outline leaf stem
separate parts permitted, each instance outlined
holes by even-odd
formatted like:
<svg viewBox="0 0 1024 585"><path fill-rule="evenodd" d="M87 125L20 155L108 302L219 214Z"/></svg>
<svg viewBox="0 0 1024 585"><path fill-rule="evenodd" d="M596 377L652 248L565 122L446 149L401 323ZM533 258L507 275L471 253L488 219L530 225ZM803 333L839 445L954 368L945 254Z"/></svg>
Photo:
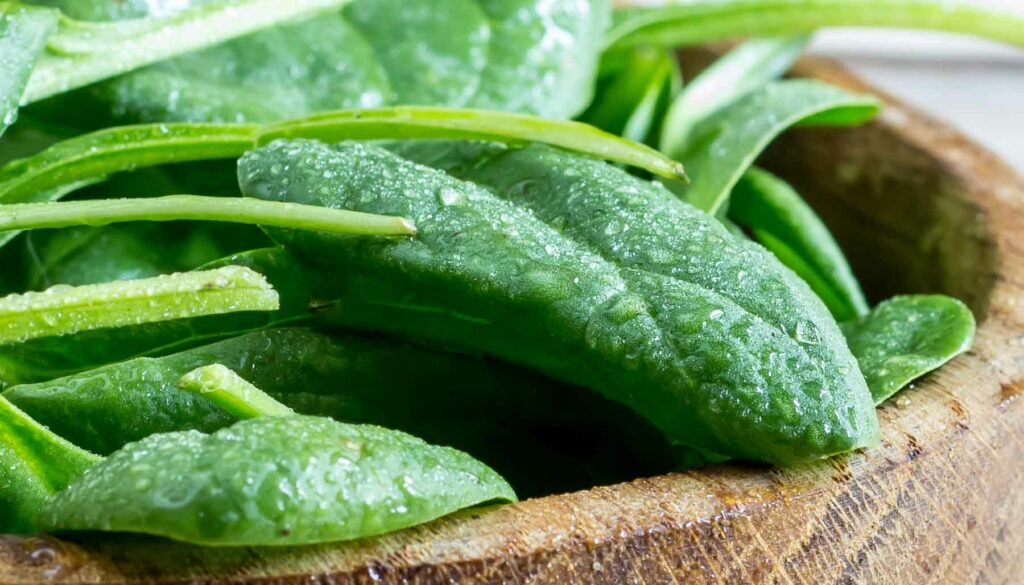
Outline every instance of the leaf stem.
<svg viewBox="0 0 1024 585"><path fill-rule="evenodd" d="M351 235L406 236L415 235L416 229L410 221L403 218L290 203L237 197L210 197L195 195L173 195L164 197L18 204L0 206L0 231L104 225L137 221L169 221L184 220L217 221L249 224Z"/></svg>
<svg viewBox="0 0 1024 585"><path fill-rule="evenodd" d="M279 308L279 296L262 275L250 269L237 266L229 266L215 270L158 276L154 278L73 287L57 286L45 291L11 295L0 299L0 345L17 343L36 338L71 334L84 331L243 311L271 311Z"/></svg>
<svg viewBox="0 0 1024 585"><path fill-rule="evenodd" d="M677 46L756 36L807 33L827 26L854 26L928 29L976 35L1019 46L1024 46L1024 10L1010 8L1010 2L980 2L976 0L687 0L624 12L627 16L606 36L606 46L625 47L638 45Z"/></svg>
<svg viewBox="0 0 1024 585"><path fill-rule="evenodd" d="M242 420L265 416L286 416L295 414L293 410L273 398L222 364L213 364L195 369L181 378L179 387L193 394L203 397L230 414Z"/></svg>
<svg viewBox="0 0 1024 585"><path fill-rule="evenodd" d="M387 108L359 110L342 110L279 123L266 127L261 133L258 141L261 145L281 138L310 138L328 142L352 139L411 139L424 138L490 140L512 144L537 142L643 169L661 177L685 180L686 175L682 164L645 145L610 134L583 123L551 120L528 115L484 110L413 106L399 106Z"/></svg>

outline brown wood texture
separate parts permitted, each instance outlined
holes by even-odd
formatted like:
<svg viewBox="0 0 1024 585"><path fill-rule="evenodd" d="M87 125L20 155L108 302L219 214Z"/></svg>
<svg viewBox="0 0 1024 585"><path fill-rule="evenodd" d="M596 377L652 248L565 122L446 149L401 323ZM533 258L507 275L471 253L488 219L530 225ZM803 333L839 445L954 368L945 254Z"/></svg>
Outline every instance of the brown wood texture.
<svg viewBox="0 0 1024 585"><path fill-rule="evenodd" d="M1024 390L1024 181L997 160L945 126L892 100L878 122L850 130L805 129L790 133L765 156L764 163L795 183L825 215L874 297L900 292L942 291L966 299L978 313L981 325L975 349L879 408L884 437L879 447L793 470L725 465L457 515L416 529L349 544L269 551L256 549L208 550L139 537L80 538L74 542L45 538L0 537L0 583L10 585L37 583L610 583L769 583L792 584L857 583L1024 583L1024 490L1020 461L1024 453L1024 404L1017 400ZM859 91L869 89L834 66L805 62L800 71Z"/></svg>

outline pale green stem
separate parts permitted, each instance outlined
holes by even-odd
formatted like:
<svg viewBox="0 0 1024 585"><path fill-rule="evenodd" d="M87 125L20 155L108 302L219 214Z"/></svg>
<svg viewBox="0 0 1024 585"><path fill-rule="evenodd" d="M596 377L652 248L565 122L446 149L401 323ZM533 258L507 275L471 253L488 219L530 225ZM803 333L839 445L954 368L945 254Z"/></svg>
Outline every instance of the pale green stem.
<svg viewBox="0 0 1024 585"><path fill-rule="evenodd" d="M40 292L29 292L0 298L0 345L22 342L34 338L64 335L91 330L126 326L242 311L270 311L279 309L278 294L261 274L241 266L228 266L215 270L166 275L145 279L73 287L59 286Z"/></svg>
<svg viewBox="0 0 1024 585"><path fill-rule="evenodd" d="M619 47L639 45L678 46L757 36L807 33L823 27L838 26L854 26L928 29L976 35L1024 47L1024 9L1005 0L994 1L972 0L679 0L661 2L655 7L639 9L607 35L605 43Z"/></svg>
<svg viewBox="0 0 1024 585"><path fill-rule="evenodd" d="M537 142L639 168L665 178L686 179L682 164L645 145L610 134L583 123L545 119L527 115L494 111L413 106L399 106L379 109L336 111L268 126L260 135L259 144L282 138L310 138L328 142L352 139L409 139L424 138L490 140L512 144Z"/></svg>
<svg viewBox="0 0 1024 585"><path fill-rule="evenodd" d="M243 420L264 416L286 416L295 414L293 410L282 404L253 385L222 364L214 364L195 369L181 378L179 385L182 389L206 399L230 414Z"/></svg>
<svg viewBox="0 0 1024 585"><path fill-rule="evenodd" d="M236 197L207 197L195 195L173 195L153 198L78 201L5 205L0 206L0 231L23 230L77 226L98 226L124 222L193 220L230 222L349 235L410 236L416 233L415 225L403 218L291 203Z"/></svg>

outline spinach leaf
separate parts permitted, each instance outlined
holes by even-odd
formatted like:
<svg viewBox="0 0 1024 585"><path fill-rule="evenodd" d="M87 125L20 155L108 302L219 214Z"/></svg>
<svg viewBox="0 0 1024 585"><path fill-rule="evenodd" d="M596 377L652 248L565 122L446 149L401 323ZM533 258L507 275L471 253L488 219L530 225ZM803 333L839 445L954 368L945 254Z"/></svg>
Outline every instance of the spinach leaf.
<svg viewBox="0 0 1024 585"><path fill-rule="evenodd" d="M57 436L36 422L0 395L0 468L3 472L0 476L0 533L28 533L37 531L36 519L43 502L54 493L66 487L87 469L99 461L98 457L82 450Z"/></svg>
<svg viewBox="0 0 1024 585"><path fill-rule="evenodd" d="M162 276L147 279L74 287L55 287L42 292L29 292L0 298L0 345L22 342L41 337L66 335L78 332L241 311L277 310L279 297L262 275L241 267L229 266L217 270Z"/></svg>
<svg viewBox="0 0 1024 585"><path fill-rule="evenodd" d="M750 230L756 240L763 245L799 276L804 279L824 302L838 321L848 321L866 315L869 309L863 293L842 251L822 221L793 188L780 179L763 170L750 168L731 193L728 217Z"/></svg>
<svg viewBox="0 0 1024 585"><path fill-rule="evenodd" d="M3 1L0 5L0 138L6 129L16 121L20 101L35 63L43 51L48 37L57 29L58 13L53 10L30 7Z"/></svg>
<svg viewBox="0 0 1024 585"><path fill-rule="evenodd" d="M616 15L615 25L606 38L606 44L624 47L636 45L677 46L756 36L804 33L828 26L852 26L920 28L978 35L1006 43L1024 46L1024 13L1010 3L955 0L692 0L681 4L623 10Z"/></svg>
<svg viewBox="0 0 1024 585"><path fill-rule="evenodd" d="M858 320L841 324L851 349L858 359L876 404L880 404L895 394L906 385L970 349L973 342L976 325L972 312L961 301L941 295L916 295L912 296L898 296L881 303L866 316Z"/></svg>
<svg viewBox="0 0 1024 585"><path fill-rule="evenodd" d="M282 23L343 6L348 0L300 0L284 3L271 0L221 0L216 2L200 3L183 11L160 18L128 20L110 23L97 23L76 21L66 17L61 19L59 30L49 38L46 51L37 62L21 102L30 103L130 71L172 57L210 46Z"/></svg>
<svg viewBox="0 0 1024 585"><path fill-rule="evenodd" d="M244 421L208 436L195 431L152 436L113 454L47 502L40 518L46 530L99 530L153 534L197 544L216 546L274 546L308 544L366 537L421 524L464 508L490 502L517 500L510 486L494 471L464 453L445 447L433 446L404 433L371 426L345 424L322 418L304 416L262 417Z"/></svg>
<svg viewBox="0 0 1024 585"><path fill-rule="evenodd" d="M416 347L395 340L372 336L328 336L305 329L268 329L159 358L133 359L44 383L11 387L3 395L69 440L101 454L108 454L128 443L158 433L187 430L211 432L229 425L235 418L200 397L178 390L177 379L194 368L220 362L276 399L303 414L326 416L347 422L379 425L408 432L432 443L449 445L469 453L493 466L523 494L542 495L577 490L672 470L676 455L650 425L625 408L581 388L559 384L532 373L495 362Z"/></svg>
<svg viewBox="0 0 1024 585"><path fill-rule="evenodd" d="M103 227L72 228L27 233L3 250L6 273L1 290L5 293L30 290L42 290L60 284L75 286L152 277L169 273L188 271L241 250L257 248L266 244L254 233L235 230L223 225L187 223L131 223Z"/></svg>
<svg viewBox="0 0 1024 585"><path fill-rule="evenodd" d="M743 248L716 222L673 197L671 193L600 162L568 156L518 182L518 191L557 192L565 202L608 196L617 202L604 220L592 206L581 207L607 235L590 240L586 225L568 234L565 215L541 221L536 207L528 210L498 198L480 187L412 163L371 145L344 143L332 147L309 141L279 141L248 154L239 163L240 184L245 195L366 211L402 213L416 221L420 231L415 239L399 241L344 240L308 233L271 231L271 235L304 258L363 277L376 285L348 286L335 309L319 316L350 328L390 331L445 347L459 347L527 365L566 381L581 384L634 408L674 441L715 453L771 462L805 461L870 443L878 430L868 394L831 316L805 285L756 247ZM626 222L615 223L622 214L648 212L652 203L670 220L668 232L653 227L658 239L677 233L703 236L672 251L648 269L639 258L645 247L660 248L653 236L622 237ZM786 330L747 306L785 302L783 292L792 294L795 310L784 317L793 325ZM748 277L778 286L776 294L726 296L719 292ZM747 258L726 272L719 265L733 256ZM676 265L685 265L703 280L671 272ZM619 241L630 249L590 251ZM378 301L389 286L405 296L392 293ZM643 222L629 225L642 233Z"/></svg>
<svg viewBox="0 0 1024 585"><path fill-rule="evenodd" d="M281 27L156 65L93 88L74 98L78 103L90 99L107 105L108 116L127 121L272 121L335 109L405 104L487 108L532 113L551 118L569 118L583 110L591 99L594 70L610 13L609 0L552 3L546 0L426 0L411 4L403 0L357 0L340 12L331 12L297 24ZM142 5L131 10L83 8L80 17L104 19L147 15Z"/></svg>
<svg viewBox="0 0 1024 585"><path fill-rule="evenodd" d="M638 49L621 52L615 55L605 55L596 97L588 110L581 116L581 120L604 130L638 142L646 142L650 140L666 110L668 101L681 83L678 65L673 54L662 50Z"/></svg>
<svg viewBox="0 0 1024 585"><path fill-rule="evenodd" d="M371 46L380 66L387 74L393 93L388 102L408 104L449 104L453 106L466 106L479 88L483 71L487 64L491 29L481 4L474 0L422 0L411 5L403 0L379 0L368 2L354 2L344 14ZM424 31L430 31L428 44L424 45ZM439 63L449 63L457 66L440 67Z"/></svg>
<svg viewBox="0 0 1024 585"><path fill-rule="evenodd" d="M594 0L554 3L544 0L478 0L491 25L491 38L488 50L488 66L484 69L477 93L467 105L475 108L530 113L546 118L561 119L572 118L584 110L592 100L595 73L606 31L610 23L611 5L610 0ZM349 10L354 10L359 7L358 1Z"/></svg>
<svg viewBox="0 0 1024 585"><path fill-rule="evenodd" d="M697 138L686 152L678 153L678 159L687 163L694 182L684 190L686 201L714 215L723 206L731 190L768 144L782 132L793 125L856 125L871 119L879 109L879 102L871 96L856 95L814 80L788 80L769 84L702 123L694 132Z"/></svg>
<svg viewBox="0 0 1024 585"><path fill-rule="evenodd" d="M756 39L749 41L720 58L688 84L672 105L666 116L662 130L659 150L674 158L683 156L692 146L693 133L700 124L724 108L782 76L802 53L810 38L806 36Z"/></svg>

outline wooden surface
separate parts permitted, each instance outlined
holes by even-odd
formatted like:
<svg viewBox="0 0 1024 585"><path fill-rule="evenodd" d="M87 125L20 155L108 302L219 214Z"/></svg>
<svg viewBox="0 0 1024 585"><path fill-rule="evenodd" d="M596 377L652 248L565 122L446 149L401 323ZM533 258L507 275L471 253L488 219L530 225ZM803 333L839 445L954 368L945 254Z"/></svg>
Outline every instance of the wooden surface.
<svg viewBox="0 0 1024 585"><path fill-rule="evenodd" d="M1024 392L1024 184L1012 171L950 130L894 103L877 123L855 130L800 130L777 144L765 163L794 182L821 209L852 257L873 296L909 291L944 291L967 299L982 320L976 348L879 409L884 436L880 447L802 468L785 470L726 465L458 515L420 528L352 544L273 551L251 549L207 550L134 537L63 542L48 538L0 537L0 583L378 583L847 583L1020 583L1024 577L1024 488L1020 461L1024 453L1024 404L1016 399ZM857 89L858 82L830 67L805 62L802 70Z"/></svg>

